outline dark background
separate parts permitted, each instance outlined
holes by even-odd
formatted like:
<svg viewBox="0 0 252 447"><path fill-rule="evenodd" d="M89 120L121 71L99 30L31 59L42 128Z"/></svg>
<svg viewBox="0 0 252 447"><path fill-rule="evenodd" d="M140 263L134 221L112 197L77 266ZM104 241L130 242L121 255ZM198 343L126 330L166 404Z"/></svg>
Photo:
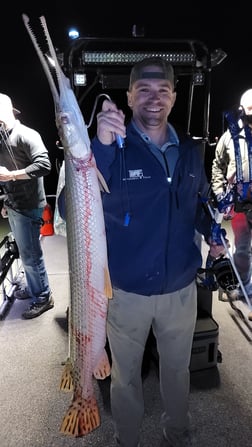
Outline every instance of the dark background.
<svg viewBox="0 0 252 447"><path fill-rule="evenodd" d="M204 42L210 51L221 47L227 54L226 60L212 70L211 81L211 95L209 129L211 142L219 137L223 129L223 111L239 104L240 97L244 90L252 87L252 48L250 11L242 4L236 4L232 6L227 2L220 2L219 8L208 2L174 2L156 1L149 5L136 1L120 2L106 1L102 2L66 1L46 1L33 5L25 1L15 7L13 3L1 5L1 22L0 31L1 53L0 91L11 96L14 104L22 113L20 117L23 123L37 129L41 134L50 154L53 165L52 173L46 180L47 194L55 193L57 177L55 165L58 159L62 159L62 151L55 146L58 138L55 122L54 106L49 86L40 62L22 20L22 13L27 14L36 28L39 16L44 15L55 47L64 52L69 47L68 31L70 27L78 27L81 36L106 37L132 37L132 25L144 26L145 37L151 38L184 39L196 39ZM212 157L214 148L212 147L208 156Z"/></svg>

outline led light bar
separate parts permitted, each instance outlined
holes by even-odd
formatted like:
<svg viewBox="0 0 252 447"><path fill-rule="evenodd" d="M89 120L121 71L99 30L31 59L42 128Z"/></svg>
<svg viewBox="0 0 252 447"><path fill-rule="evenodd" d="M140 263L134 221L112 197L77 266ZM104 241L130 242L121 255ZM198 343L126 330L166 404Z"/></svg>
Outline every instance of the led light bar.
<svg viewBox="0 0 252 447"><path fill-rule="evenodd" d="M150 57L160 57L164 59L173 64L195 65L196 59L194 54L190 52L157 52L153 51L147 52L124 52L116 51L112 52L108 51L82 51L82 63L86 65L131 65L145 58Z"/></svg>

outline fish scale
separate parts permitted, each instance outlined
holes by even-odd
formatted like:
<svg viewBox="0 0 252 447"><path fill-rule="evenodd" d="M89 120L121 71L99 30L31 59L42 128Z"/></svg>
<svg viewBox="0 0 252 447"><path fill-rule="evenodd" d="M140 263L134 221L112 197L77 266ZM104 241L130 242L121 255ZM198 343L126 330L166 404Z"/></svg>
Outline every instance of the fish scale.
<svg viewBox="0 0 252 447"><path fill-rule="evenodd" d="M22 18L46 74L52 94L55 106L56 124L59 136L64 149L65 177L66 232L68 252L70 295L69 318L69 353L62 376L60 388L65 391L72 391L73 395L71 403L62 421L60 431L67 435L78 437L88 433L100 426L100 418L98 405L93 386L93 379L105 379L110 373L110 365L105 348L106 340L106 324L108 301L112 296L112 288L108 269L106 236L100 186L108 193L107 187L96 167L96 163L90 147L90 142L86 126L76 98L71 88L69 80L64 74L61 69L49 34L44 16L40 16L40 22L47 42L50 55L54 62L54 69L57 82L54 81L47 59L42 52L30 25L28 17L23 13Z"/></svg>

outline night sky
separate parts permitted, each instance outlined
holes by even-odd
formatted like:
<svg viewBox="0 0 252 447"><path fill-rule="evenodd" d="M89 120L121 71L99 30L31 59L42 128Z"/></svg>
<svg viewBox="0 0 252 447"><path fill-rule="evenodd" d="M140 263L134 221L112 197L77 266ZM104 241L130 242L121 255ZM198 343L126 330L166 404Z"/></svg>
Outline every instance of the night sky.
<svg viewBox="0 0 252 447"><path fill-rule="evenodd" d="M55 160L62 158L62 152L57 148L55 143L58 137L54 119L54 107L48 83L37 55L22 21L22 12L31 18L31 23L35 23L41 15L45 16L51 37L55 46L64 52L69 46L68 33L69 27L78 27L81 36L103 37L131 37L133 24L144 26L146 38L185 39L196 39L204 42L211 52L217 48L222 48L227 54L227 58L219 65L212 70L212 79L210 111L210 139L220 136L222 129L222 112L238 104L242 92L252 86L252 40L250 36L251 26L249 12L245 8L239 9L239 5L230 6L228 2L221 2L222 12L205 2L190 2L186 5L182 2L173 2L155 1L152 7L140 6L137 0L118 2L109 1L88 3L83 1L46 1L42 3L36 2L36 6L31 6L31 2L22 1L22 6L15 6L11 3L1 7L1 23L0 30L1 52L0 91L11 96L14 104L23 113L20 117L23 123L38 130L47 146L54 166ZM46 183L47 194L54 193L55 168Z"/></svg>

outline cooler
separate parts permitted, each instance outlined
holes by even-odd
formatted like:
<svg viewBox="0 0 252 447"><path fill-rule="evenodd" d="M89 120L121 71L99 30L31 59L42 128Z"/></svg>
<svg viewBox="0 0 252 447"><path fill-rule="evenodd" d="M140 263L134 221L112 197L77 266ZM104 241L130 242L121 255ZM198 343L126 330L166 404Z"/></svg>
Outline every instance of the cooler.
<svg viewBox="0 0 252 447"><path fill-rule="evenodd" d="M191 354L190 371L194 371L201 370L213 367L217 365L218 355L218 343L219 327L217 323L207 312L200 310L198 313L198 317L196 323Z"/></svg>

